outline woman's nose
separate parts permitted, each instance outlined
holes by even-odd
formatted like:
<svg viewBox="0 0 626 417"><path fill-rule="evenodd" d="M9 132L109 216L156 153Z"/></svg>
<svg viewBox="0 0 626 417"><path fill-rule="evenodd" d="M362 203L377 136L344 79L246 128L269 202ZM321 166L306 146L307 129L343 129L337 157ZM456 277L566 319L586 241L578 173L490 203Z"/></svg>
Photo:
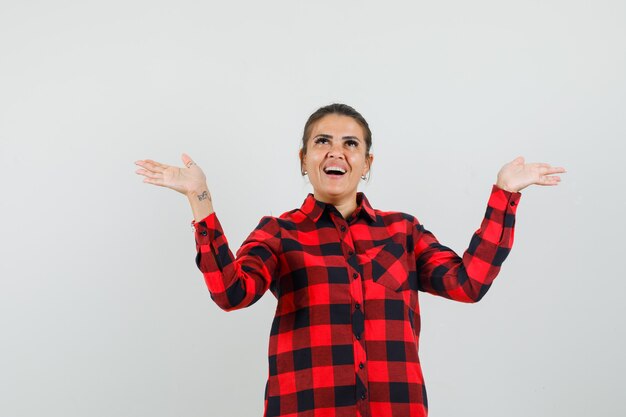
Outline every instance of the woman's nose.
<svg viewBox="0 0 626 417"><path fill-rule="evenodd" d="M341 144L333 144L331 148L328 153L328 156L331 157L342 157L343 159L343 150L341 146Z"/></svg>

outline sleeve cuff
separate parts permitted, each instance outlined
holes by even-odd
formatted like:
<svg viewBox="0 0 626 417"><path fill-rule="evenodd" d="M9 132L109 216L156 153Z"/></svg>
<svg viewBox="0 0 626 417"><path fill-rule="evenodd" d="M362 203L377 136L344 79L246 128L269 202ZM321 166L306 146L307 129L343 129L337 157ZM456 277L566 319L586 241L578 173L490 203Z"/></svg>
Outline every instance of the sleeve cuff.
<svg viewBox="0 0 626 417"><path fill-rule="evenodd" d="M207 225L212 222L214 221L215 213L216 212L212 212L203 219L197 222L193 218L191 221L191 226L197 230L201 223L205 223L205 225Z"/></svg>
<svg viewBox="0 0 626 417"><path fill-rule="evenodd" d="M191 225L194 229L196 239L198 244L203 245L211 244L212 245L219 245L223 235L222 227L215 212L213 212L200 221L196 222L195 219L191 221Z"/></svg>
<svg viewBox="0 0 626 417"><path fill-rule="evenodd" d="M489 205L496 209L502 210L504 212L515 212L521 198L521 192L513 192L507 191L493 184L491 192L490 200Z"/></svg>

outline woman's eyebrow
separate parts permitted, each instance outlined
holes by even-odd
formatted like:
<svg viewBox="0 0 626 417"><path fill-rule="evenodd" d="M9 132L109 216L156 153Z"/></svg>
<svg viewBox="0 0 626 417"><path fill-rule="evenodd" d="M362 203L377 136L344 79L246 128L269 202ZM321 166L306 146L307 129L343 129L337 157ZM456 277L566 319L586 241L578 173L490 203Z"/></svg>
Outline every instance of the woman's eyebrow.
<svg viewBox="0 0 626 417"><path fill-rule="evenodd" d="M345 140L355 140L360 142L360 140L358 137L354 136L343 136L342 139ZM319 134L315 136L315 138L322 137L330 139L334 138L333 137L333 136L328 134Z"/></svg>

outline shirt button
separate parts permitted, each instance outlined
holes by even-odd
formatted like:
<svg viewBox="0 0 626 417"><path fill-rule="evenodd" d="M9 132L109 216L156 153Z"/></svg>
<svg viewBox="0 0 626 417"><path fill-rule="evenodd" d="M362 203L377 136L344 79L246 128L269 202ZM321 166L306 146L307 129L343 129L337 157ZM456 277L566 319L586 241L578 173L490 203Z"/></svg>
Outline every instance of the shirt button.
<svg viewBox="0 0 626 417"><path fill-rule="evenodd" d="M359 368L362 369L364 368L364 364L362 362L359 364Z"/></svg>
<svg viewBox="0 0 626 417"><path fill-rule="evenodd" d="M511 201L510 204L510 206L515 206L516 202L515 204L515 201Z"/></svg>
<svg viewBox="0 0 626 417"><path fill-rule="evenodd" d="M203 230L203 232L202 230L200 234L203 236L206 236L207 235L207 231Z"/></svg>
<svg viewBox="0 0 626 417"><path fill-rule="evenodd" d="M355 306L356 309L360 309L360 304L358 303L356 303Z"/></svg>
<svg viewBox="0 0 626 417"><path fill-rule="evenodd" d="M366 399L366 395L364 392L361 396L361 399L365 400Z"/></svg>
<svg viewBox="0 0 626 417"><path fill-rule="evenodd" d="M357 340L360 340L360 335L357 335L355 336Z"/></svg>
<svg viewBox="0 0 626 417"><path fill-rule="evenodd" d="M358 273L353 273L353 279L359 278L358 277Z"/></svg>
<svg viewBox="0 0 626 417"><path fill-rule="evenodd" d="M354 251L351 250L347 253L351 256L355 255L354 254Z"/></svg>
<svg viewBox="0 0 626 417"><path fill-rule="evenodd" d="M343 224L340 228L342 232L345 232L346 230L346 228Z"/></svg>

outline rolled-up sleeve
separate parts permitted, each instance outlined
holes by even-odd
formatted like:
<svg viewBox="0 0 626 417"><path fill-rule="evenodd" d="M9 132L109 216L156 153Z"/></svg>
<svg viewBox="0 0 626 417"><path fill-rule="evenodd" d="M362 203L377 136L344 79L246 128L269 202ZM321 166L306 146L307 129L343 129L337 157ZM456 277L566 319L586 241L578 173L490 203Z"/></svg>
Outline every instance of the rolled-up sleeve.
<svg viewBox="0 0 626 417"><path fill-rule="evenodd" d="M480 227L473 235L468 248L461 257L448 247L441 245L432 233L427 230L415 219L413 226L413 238L419 290L463 302L477 302L483 297L500 271L501 266L512 248L514 237L515 214L522 194L509 192L493 185L485 214Z"/></svg>
<svg viewBox="0 0 626 417"><path fill-rule="evenodd" d="M280 228L276 219L269 216L263 217L257 226L242 244L234 257L219 221L215 212L198 222L192 220L191 224L195 229L196 251L196 265L203 274L211 299L221 308L226 311L230 311L247 307L257 302L267 290L278 271L278 258L280 251Z"/></svg>

